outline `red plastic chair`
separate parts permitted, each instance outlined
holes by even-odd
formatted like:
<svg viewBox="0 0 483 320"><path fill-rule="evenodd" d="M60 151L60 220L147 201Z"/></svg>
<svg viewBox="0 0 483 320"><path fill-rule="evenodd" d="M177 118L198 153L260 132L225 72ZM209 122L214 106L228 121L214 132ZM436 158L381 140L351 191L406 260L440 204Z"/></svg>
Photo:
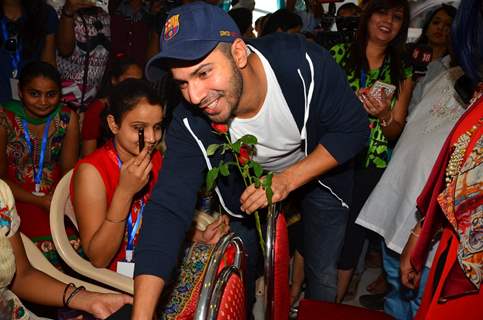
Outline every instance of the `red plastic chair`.
<svg viewBox="0 0 483 320"><path fill-rule="evenodd" d="M242 320L246 320L245 291L243 280L243 272L245 264L245 254L242 240L237 236L231 233L222 238L217 244L209 260L206 273L204 277L196 312L194 319L199 320L221 320L225 319Z"/></svg>
<svg viewBox="0 0 483 320"><path fill-rule="evenodd" d="M266 247L265 272L265 294L266 304L265 319L288 319L289 315L290 300L289 291L289 247L287 226L284 214L280 212L278 205L273 204L268 209L267 224Z"/></svg>
<svg viewBox="0 0 483 320"><path fill-rule="evenodd" d="M266 311L265 320L275 320L288 319L289 315L289 282L288 278L289 262L288 235L285 218L275 205L269 207L267 227L267 238L266 242L267 252L265 263ZM358 319L382 320L393 319L389 315L376 311L342 304L304 299L299 304L298 320L328 319L335 320L339 319L344 320Z"/></svg>

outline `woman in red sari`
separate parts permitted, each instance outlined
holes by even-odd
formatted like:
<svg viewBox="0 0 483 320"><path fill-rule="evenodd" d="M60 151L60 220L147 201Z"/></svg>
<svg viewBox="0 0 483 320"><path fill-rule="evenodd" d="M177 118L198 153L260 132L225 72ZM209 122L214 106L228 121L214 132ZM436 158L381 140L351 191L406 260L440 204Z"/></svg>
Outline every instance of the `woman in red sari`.
<svg viewBox="0 0 483 320"><path fill-rule="evenodd" d="M481 285L483 277L483 109L483 90L481 68L483 64L483 42L481 38L483 19L483 6L480 0L463 0L453 25L453 46L457 51L458 61L473 84L473 97L467 110L460 119L448 137L437 160L427 183L417 201L418 208L425 218L414 228L401 257L401 276L403 284L411 288L416 287L429 249L437 235L442 231L439 246L433 262L422 302L416 319L446 319L452 316L464 315L466 319L482 317L481 304L483 300Z"/></svg>

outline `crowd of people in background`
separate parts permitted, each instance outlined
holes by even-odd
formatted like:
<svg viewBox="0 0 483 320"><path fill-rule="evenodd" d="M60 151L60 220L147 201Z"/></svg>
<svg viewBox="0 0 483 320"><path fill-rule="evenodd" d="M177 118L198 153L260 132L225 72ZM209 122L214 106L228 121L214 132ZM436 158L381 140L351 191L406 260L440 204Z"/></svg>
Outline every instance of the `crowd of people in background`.
<svg viewBox="0 0 483 320"><path fill-rule="evenodd" d="M483 274L482 99L483 5L479 0L462 0L458 7L443 3L428 11L417 40L409 44L410 6L408 0L369 0L328 7L314 0L287 0L283 8L254 20L254 1L232 1L229 12L222 11L220 1L113 0L109 1L67 0L61 5L43 0L0 0L0 262L0 303L0 314L10 312L13 319L36 319L21 301L74 309L105 318L134 301L125 294L99 294L63 284L35 270L28 261L19 235L22 231L57 269L71 273L56 251L50 231L49 216L53 193L59 180L71 170L70 194L78 226L65 222L71 246L96 267L107 268L136 279L133 317L141 319L157 313L163 320L191 316L208 260L216 243L230 231L242 237L248 256L245 279L248 315L252 314L263 259L251 213L268 205L264 190L226 177L216 187L218 214L201 225L195 212L201 191L205 191L205 173L217 161L233 161L227 153L208 158L205 149L224 138L213 133L212 123L227 124L232 141L248 133L257 136L258 144L254 158L266 172L273 172L273 202L282 202L289 225L291 254L290 307L295 315L300 297L339 303L353 299L366 264L379 266L382 272L365 289L371 294L360 296L359 304L399 319L440 319L463 312L478 316ZM52 312L29 304L33 311L52 317Z"/></svg>

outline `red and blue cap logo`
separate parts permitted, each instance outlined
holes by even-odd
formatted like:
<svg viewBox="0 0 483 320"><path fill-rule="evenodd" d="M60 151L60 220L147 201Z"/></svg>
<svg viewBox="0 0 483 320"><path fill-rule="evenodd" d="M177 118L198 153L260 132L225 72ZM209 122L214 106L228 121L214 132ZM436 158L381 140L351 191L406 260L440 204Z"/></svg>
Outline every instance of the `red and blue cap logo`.
<svg viewBox="0 0 483 320"><path fill-rule="evenodd" d="M171 16L167 21L166 21L164 29L164 40L169 40L171 39L178 33L179 29L179 14Z"/></svg>

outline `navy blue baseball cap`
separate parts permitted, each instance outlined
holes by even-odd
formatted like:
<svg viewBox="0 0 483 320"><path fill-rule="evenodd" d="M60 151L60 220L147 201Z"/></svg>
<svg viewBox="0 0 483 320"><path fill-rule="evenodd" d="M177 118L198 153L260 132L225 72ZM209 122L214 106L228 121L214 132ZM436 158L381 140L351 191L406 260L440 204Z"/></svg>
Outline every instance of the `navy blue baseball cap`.
<svg viewBox="0 0 483 320"><path fill-rule="evenodd" d="M176 7L169 12L168 16L160 36L160 52L150 59L147 64L145 70L147 80L158 80L166 71L166 60L170 59L188 61L194 61L202 58L211 52L219 42L226 42L230 43L241 36L236 24L228 14L219 7L199 1Z"/></svg>

